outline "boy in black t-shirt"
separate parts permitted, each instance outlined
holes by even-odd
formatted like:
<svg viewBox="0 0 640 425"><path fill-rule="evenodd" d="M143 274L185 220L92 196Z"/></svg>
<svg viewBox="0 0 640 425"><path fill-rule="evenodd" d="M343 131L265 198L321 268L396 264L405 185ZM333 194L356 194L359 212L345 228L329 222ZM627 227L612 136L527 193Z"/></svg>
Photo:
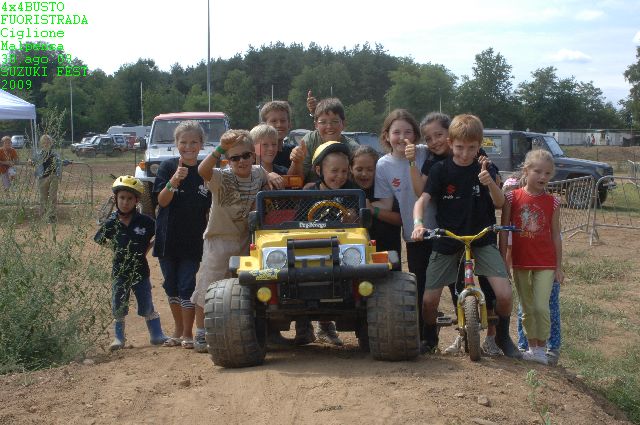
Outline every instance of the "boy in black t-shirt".
<svg viewBox="0 0 640 425"><path fill-rule="evenodd" d="M432 198L437 204L436 222L438 226L459 235L472 235L495 223L495 208L500 208L504 202L504 196L488 167L486 159L478 163L476 159L483 136L482 122L475 116L466 114L455 117L450 126L448 141L453 156L432 165L424 192L414 207L414 230L411 237L415 240L422 240L425 230L420 213ZM512 298L511 289L504 263L496 246L496 237L494 233L489 233L482 238L475 241L472 245L477 274L487 276L497 298L496 311L499 317L496 339L497 344L508 357L521 357L509 335L509 325ZM461 243L445 238L435 240L427 271L427 280L423 303L427 351L435 349L438 343L436 319L442 288L457 280L458 264L462 248Z"/></svg>
<svg viewBox="0 0 640 425"><path fill-rule="evenodd" d="M141 181L131 176L121 176L116 179L112 186L116 210L100 228L93 239L98 243L104 245L110 242L114 252L112 272L113 281L112 286L112 312L115 320L114 329L114 340L110 346L111 352L125 347L125 318L128 313L130 292L134 292L138 307L138 315L145 318L150 335L150 342L154 345L163 344L167 339L162 330L159 315L154 307L152 297L149 266L145 255L150 249L155 232L153 219L137 212L135 207L144 190Z"/></svg>

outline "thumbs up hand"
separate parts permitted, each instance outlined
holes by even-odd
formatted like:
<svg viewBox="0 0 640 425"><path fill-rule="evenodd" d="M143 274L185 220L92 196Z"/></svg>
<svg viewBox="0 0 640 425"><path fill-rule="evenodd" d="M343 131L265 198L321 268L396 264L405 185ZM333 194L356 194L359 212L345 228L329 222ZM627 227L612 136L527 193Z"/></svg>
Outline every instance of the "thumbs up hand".
<svg viewBox="0 0 640 425"><path fill-rule="evenodd" d="M306 104L309 111L312 116L315 112L316 107L317 105L317 100L313 95L311 90L309 90L307 96Z"/></svg>
<svg viewBox="0 0 640 425"><path fill-rule="evenodd" d="M171 177L170 182L172 186L177 188L186 177L187 177L188 173L188 168L183 166L183 161L181 156L178 160L178 166L173 176Z"/></svg>
<svg viewBox="0 0 640 425"><path fill-rule="evenodd" d="M414 143L413 143L408 139L407 139L402 140L406 143L405 148L405 156L408 161L415 161L416 157L416 147Z"/></svg>
<svg viewBox="0 0 640 425"><path fill-rule="evenodd" d="M487 169L489 164L490 164L490 160L489 159L485 157L480 157L479 161L481 165L481 171L478 176L478 178L481 184L485 186L489 186L493 181L492 177Z"/></svg>
<svg viewBox="0 0 640 425"><path fill-rule="evenodd" d="M292 150L290 155L290 159L292 163L296 163L303 162L307 155L307 151L306 144L304 140L302 140L299 146L297 146Z"/></svg>

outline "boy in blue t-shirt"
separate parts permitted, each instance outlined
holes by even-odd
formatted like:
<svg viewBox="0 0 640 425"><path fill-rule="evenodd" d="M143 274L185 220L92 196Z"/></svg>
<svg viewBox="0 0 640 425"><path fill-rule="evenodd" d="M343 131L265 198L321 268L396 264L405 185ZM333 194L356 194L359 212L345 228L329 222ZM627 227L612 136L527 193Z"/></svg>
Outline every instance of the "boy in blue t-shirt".
<svg viewBox="0 0 640 425"><path fill-rule="evenodd" d="M114 194L116 210L111 216L100 228L93 239L98 243L104 245L110 242L114 251L112 274L113 279L112 288L112 311L115 321L114 329L115 337L110 347L111 352L125 347L125 318L128 313L130 291L134 292L138 306L138 315L145 317L150 335L150 342L154 345L163 344L167 338L163 333L159 315L154 307L151 293L150 272L146 256L151 246L155 231L155 224L153 219L137 212L136 205L144 190L141 181L131 176L121 176L116 179L112 186L112 190Z"/></svg>
<svg viewBox="0 0 640 425"><path fill-rule="evenodd" d="M500 208L504 202L504 196L490 171L486 159L479 163L476 159L483 136L483 127L479 117L464 114L455 117L450 125L448 143L452 151L452 156L433 165L425 188L414 209L414 229L412 235L413 240L421 240L426 230L422 222L421 210L433 199L437 204L436 222L438 226L459 235L472 235L495 223L495 208ZM496 343L506 356L519 358L521 354L514 345L509 334L509 328L512 298L511 288L504 263L496 246L496 234L489 233L472 244L477 274L486 276L496 296L496 312L499 318L496 334ZM431 351L437 348L438 341L436 319L442 288L457 280L458 264L462 248L460 243L447 238L435 240L427 271L425 292L423 300L423 311L425 323L426 351Z"/></svg>

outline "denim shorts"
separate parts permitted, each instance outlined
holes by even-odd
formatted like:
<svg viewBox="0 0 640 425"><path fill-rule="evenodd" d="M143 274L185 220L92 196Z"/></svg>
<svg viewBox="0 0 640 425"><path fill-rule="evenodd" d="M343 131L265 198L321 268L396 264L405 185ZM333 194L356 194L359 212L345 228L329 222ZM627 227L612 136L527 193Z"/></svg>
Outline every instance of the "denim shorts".
<svg viewBox="0 0 640 425"><path fill-rule="evenodd" d="M138 311L138 315L144 317L149 316L154 310L152 298L150 278L146 277L132 285L122 280L114 280L112 286L112 314L115 319L123 319L128 313L130 294L133 290L137 303Z"/></svg>
<svg viewBox="0 0 640 425"><path fill-rule="evenodd" d="M178 297L182 300L189 300L193 293L196 283L196 275L200 265L199 261L191 259L185 259L173 257L159 257L159 263L164 279L163 287L168 297Z"/></svg>

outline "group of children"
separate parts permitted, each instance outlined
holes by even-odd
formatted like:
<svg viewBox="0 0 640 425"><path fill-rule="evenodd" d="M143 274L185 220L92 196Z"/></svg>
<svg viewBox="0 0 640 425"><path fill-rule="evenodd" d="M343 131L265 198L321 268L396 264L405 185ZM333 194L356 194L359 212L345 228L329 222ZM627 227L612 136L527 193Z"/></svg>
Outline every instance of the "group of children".
<svg viewBox="0 0 640 425"><path fill-rule="evenodd" d="M259 113L263 123L250 130L228 130L222 137L219 146L198 165L196 157L203 146L204 134L197 122L182 122L175 130L175 141L180 157L162 162L154 186L160 208L154 230L122 193L141 196L132 178L123 177L113 185L117 210L96 234L96 241L114 240L117 256L131 244L136 267L115 267L125 259L114 260L114 316L116 320L114 350L124 345L124 315L130 289L140 292L139 313L148 319L152 342L207 352L203 317L205 294L210 283L229 277L228 260L233 255L248 255L249 243L248 214L254 208L255 196L260 189L282 189L284 174L304 176L307 189L361 188L374 217L370 236L377 241L377 249L401 251L401 238L405 240L409 272L415 273L421 306L420 313L422 351L434 351L438 345L437 312L442 288L449 285L455 305L459 275L460 246L446 240L422 240L426 229L445 228L459 234L473 234L496 222L495 209L503 208L502 223L513 223L523 231L513 234L513 272L522 307L522 320L530 349L524 353L524 358L546 363L544 348L549 335L549 296L554 281L562 282L558 210L558 200L545 193L545 185L553 175L553 161L541 151L532 151L524 162L522 185L505 196L497 182L497 170L481 150L483 128L480 120L472 115L460 115L452 119L441 113L428 114L420 126L407 110L393 110L384 121L380 141L387 154L381 157L371 147L361 146L341 133L345 126L344 108L339 100L331 97L316 103L310 92L308 102L314 116L315 130L305 136L298 147L287 142L291 111L286 101L268 102ZM490 234L473 243L473 253L484 290L494 297L497 326L489 331L483 347L487 354L523 357L509 336L512 295L506 263L508 235L500 235L500 250L495 235ZM148 268L144 255L155 232L154 254L159 260L175 326L173 336L167 337L154 325L157 315L147 294ZM268 342L306 344L319 339L337 345L343 345L332 322L320 322L316 330L309 321L297 321L295 341L285 340L278 331L270 333ZM461 350L461 341L458 337L447 352ZM223 154L230 166L220 168Z"/></svg>

